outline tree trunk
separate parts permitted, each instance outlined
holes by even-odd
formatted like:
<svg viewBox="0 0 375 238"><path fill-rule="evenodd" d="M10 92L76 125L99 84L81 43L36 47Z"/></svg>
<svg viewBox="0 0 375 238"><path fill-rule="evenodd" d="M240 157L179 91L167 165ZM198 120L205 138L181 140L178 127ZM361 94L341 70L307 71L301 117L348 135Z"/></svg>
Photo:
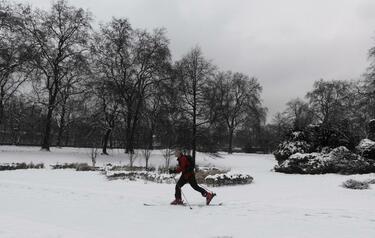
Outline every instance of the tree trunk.
<svg viewBox="0 0 375 238"><path fill-rule="evenodd" d="M70 137L69 131L67 128L65 136L65 141L64 145L67 146L69 146L69 143L70 139L69 141Z"/></svg>
<svg viewBox="0 0 375 238"><path fill-rule="evenodd" d="M127 144L126 153L134 153L134 142L136 129L138 121L138 117L141 105L141 99L139 99L137 103L136 111L135 112L127 123L128 125L128 129L129 129L127 133ZM128 118L129 120L129 117Z"/></svg>
<svg viewBox="0 0 375 238"><path fill-rule="evenodd" d="M102 149L102 154L108 155L107 150L108 142L110 137L111 131L112 133L112 128L108 128L110 129L107 129L105 134L103 138Z"/></svg>
<svg viewBox="0 0 375 238"><path fill-rule="evenodd" d="M51 130L52 114L53 110L51 106L49 106L46 120L45 130L43 138L42 146L42 150L50 151L50 136Z"/></svg>
<svg viewBox="0 0 375 238"><path fill-rule="evenodd" d="M150 132L148 142L148 149L153 150L153 137L155 128L154 123L152 123Z"/></svg>
<svg viewBox="0 0 375 238"><path fill-rule="evenodd" d="M62 113L60 121L60 125L58 133L57 143L57 147L61 147L62 137L63 133L65 129L65 112L66 114L65 104L62 109Z"/></svg>
<svg viewBox="0 0 375 238"><path fill-rule="evenodd" d="M53 110L55 109L55 105L56 98L58 91L58 85L55 85L54 89L51 89L49 92L50 97L49 100L48 107L48 111L46 121L45 132L43 138L42 146L41 149L43 150L50 151L50 138L51 130L52 118Z"/></svg>
<svg viewBox="0 0 375 238"><path fill-rule="evenodd" d="M3 124L4 114L4 107L2 99L0 97L0 125Z"/></svg>
<svg viewBox="0 0 375 238"><path fill-rule="evenodd" d="M4 118L4 98L5 94L4 89L2 86L0 89L0 126L3 122Z"/></svg>
<svg viewBox="0 0 375 238"><path fill-rule="evenodd" d="M131 142L132 144L131 139L131 128L132 122L131 124L132 117L130 111L128 111L128 114L126 124L126 136L125 140L126 139L125 143L126 143L125 153L127 153L132 152L131 146L132 148Z"/></svg>
<svg viewBox="0 0 375 238"><path fill-rule="evenodd" d="M232 146L233 140L233 136L234 130L231 128L229 128L229 134L228 149L228 154L232 154L233 153Z"/></svg>
<svg viewBox="0 0 375 238"><path fill-rule="evenodd" d="M192 156L195 161L196 155L196 138L197 126L196 122L197 116L197 98L196 93L197 88L196 87L196 83L194 79L193 84L193 125L192 142Z"/></svg>
<svg viewBox="0 0 375 238"><path fill-rule="evenodd" d="M129 151L132 153L134 153L134 145L135 135L138 119L138 109L136 113L134 116L133 122L131 130L129 145L130 145L129 147Z"/></svg>

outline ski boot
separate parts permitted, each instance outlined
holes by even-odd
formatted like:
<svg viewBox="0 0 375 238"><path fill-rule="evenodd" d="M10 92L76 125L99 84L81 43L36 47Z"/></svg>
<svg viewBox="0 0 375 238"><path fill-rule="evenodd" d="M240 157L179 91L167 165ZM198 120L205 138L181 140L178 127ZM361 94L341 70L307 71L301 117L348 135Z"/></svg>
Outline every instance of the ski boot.
<svg viewBox="0 0 375 238"><path fill-rule="evenodd" d="M183 203L182 199L176 199L169 204L173 205L183 205Z"/></svg>
<svg viewBox="0 0 375 238"><path fill-rule="evenodd" d="M206 205L209 205L214 196L216 196L216 194L212 192L208 192L206 195Z"/></svg>

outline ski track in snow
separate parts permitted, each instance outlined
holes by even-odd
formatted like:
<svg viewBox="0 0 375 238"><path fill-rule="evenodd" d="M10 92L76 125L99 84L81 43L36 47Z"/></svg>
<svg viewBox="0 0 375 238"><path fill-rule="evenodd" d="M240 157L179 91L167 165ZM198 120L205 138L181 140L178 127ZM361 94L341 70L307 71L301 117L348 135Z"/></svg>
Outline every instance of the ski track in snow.
<svg viewBox="0 0 375 238"><path fill-rule="evenodd" d="M64 149L54 149L51 153L38 151L38 148L24 147L0 146L0 162L44 162L48 169L34 170L0 171L0 237L56 238L137 237L267 237L301 237L308 238L312 237L369 238L375 237L375 184L368 190L357 191L345 189L340 186L342 182L350 178L360 179L375 178L375 174L346 176L330 174L326 175L289 175L272 172L275 161L272 155L239 154L227 155L217 159L198 153L197 165L213 165L247 173L254 177L253 184L228 187L212 188L218 195L213 199L212 204L223 202L223 206L204 206L205 200L187 185L182 189L194 209L190 210L187 206L169 206L169 202L173 199L174 184L158 184L150 182L117 180L109 181L99 172L77 172L73 170L50 170L48 164L71 162L90 162L88 150L68 148ZM116 164L127 164L125 156L121 151L114 151L110 157L99 156L98 164L103 165L109 162ZM154 154L150 161L152 165L162 164L161 152ZM143 203L156 204L156 206L144 206ZM138 158L137 164L144 163Z"/></svg>

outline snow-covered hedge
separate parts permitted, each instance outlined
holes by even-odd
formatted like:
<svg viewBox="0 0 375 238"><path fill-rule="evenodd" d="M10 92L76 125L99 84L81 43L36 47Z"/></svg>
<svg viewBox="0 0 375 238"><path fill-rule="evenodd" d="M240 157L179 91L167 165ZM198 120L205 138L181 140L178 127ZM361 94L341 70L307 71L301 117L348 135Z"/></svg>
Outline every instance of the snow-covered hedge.
<svg viewBox="0 0 375 238"><path fill-rule="evenodd" d="M249 175L229 172L224 174L209 175L205 178L206 184L212 186L218 186L235 185L239 185L248 184L252 183L253 179L254 178Z"/></svg>
<svg viewBox="0 0 375 238"><path fill-rule="evenodd" d="M224 174L230 171L226 169L220 169L213 167L200 167L195 171L196 181L199 183L206 183L206 180L205 180L207 176L212 175Z"/></svg>
<svg viewBox="0 0 375 238"><path fill-rule="evenodd" d="M29 163L30 164L22 163L3 163L1 164L0 165L0 171L9 170L27 169L42 169L44 168L44 164L42 163L37 164Z"/></svg>
<svg viewBox="0 0 375 238"><path fill-rule="evenodd" d="M74 169L78 171L93 171L100 170L100 168L91 166L86 163L66 163L62 164L50 165L52 168L53 169Z"/></svg>
<svg viewBox="0 0 375 238"><path fill-rule="evenodd" d="M375 163L372 161L353 153L343 146L342 146L332 150L332 151L327 154L323 153L297 153L291 156L281 164L275 166L275 171L279 172L288 173L311 174L338 173L343 174L354 174L361 173L359 174L375 172Z"/></svg>
<svg viewBox="0 0 375 238"><path fill-rule="evenodd" d="M142 171L107 171L106 176L109 180L120 179L136 180L139 179L150 181L158 183L175 183L175 178L174 180L175 175L169 174L160 174L156 172Z"/></svg>
<svg viewBox="0 0 375 238"><path fill-rule="evenodd" d="M311 146L303 139L304 137L302 132L293 132L290 137L289 140L283 142L278 145L278 147L273 153L275 157L279 164L283 163L286 160L292 155L298 153L306 153L310 152L311 148Z"/></svg>
<svg viewBox="0 0 375 238"><path fill-rule="evenodd" d="M118 165L107 164L105 167L106 170L115 171L146 171L146 169L145 167L139 166L135 166L131 167L127 165L120 166ZM154 170L156 169L151 167L147 169L147 171L156 171Z"/></svg>

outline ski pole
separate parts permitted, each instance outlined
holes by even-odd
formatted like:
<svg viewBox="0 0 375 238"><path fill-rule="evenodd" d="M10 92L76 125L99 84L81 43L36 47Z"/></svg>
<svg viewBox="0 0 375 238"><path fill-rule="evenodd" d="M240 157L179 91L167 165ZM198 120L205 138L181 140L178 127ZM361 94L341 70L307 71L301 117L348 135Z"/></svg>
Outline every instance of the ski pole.
<svg viewBox="0 0 375 238"><path fill-rule="evenodd" d="M181 188L181 193L183 196L190 209L192 210L192 208L187 199L186 198L185 194L183 193L181 187L180 190ZM174 179L177 185L177 181L175 177Z"/></svg>

